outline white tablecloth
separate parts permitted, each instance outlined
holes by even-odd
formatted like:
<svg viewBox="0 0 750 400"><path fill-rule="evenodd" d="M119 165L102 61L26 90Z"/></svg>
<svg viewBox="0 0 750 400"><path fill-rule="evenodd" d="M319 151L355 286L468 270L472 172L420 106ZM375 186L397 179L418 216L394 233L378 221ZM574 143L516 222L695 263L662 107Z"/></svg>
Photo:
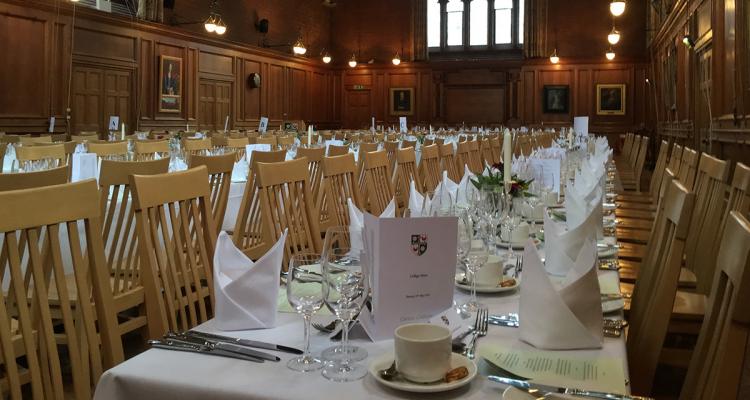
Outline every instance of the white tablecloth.
<svg viewBox="0 0 750 400"><path fill-rule="evenodd" d="M157 349L151 349L107 371L102 377L95 392L95 400L155 399L203 400L262 399L373 399L424 398L415 394L395 391L382 386L369 375L363 380L347 383L337 383L326 380L319 372L300 373L289 370L285 364L293 355L278 353L282 359L279 363L268 362L261 364L225 358ZM197 329L237 337L260 340L302 348L303 344L301 316L294 314L280 313L276 328L264 330L231 332L219 332L210 321L202 325ZM429 399L499 399L504 389L503 385L490 382L479 376L468 385L453 391L428 395ZM603 349L568 352L583 357L613 357L622 360L626 378L628 369L624 338L605 338ZM532 349L532 347L518 340L518 329L490 325L487 337L479 339L481 343L501 343L522 349ZM480 301L488 305L492 314L518 311L518 292L508 295L480 295ZM364 361L365 365L379 355L393 350L392 340L374 343L354 333L353 342L368 349L369 357ZM332 344L325 335L312 331L312 353L317 354ZM456 291L456 300L462 302L469 295ZM314 320L327 323L332 317L316 316ZM612 271L601 271L600 274L618 274Z"/></svg>

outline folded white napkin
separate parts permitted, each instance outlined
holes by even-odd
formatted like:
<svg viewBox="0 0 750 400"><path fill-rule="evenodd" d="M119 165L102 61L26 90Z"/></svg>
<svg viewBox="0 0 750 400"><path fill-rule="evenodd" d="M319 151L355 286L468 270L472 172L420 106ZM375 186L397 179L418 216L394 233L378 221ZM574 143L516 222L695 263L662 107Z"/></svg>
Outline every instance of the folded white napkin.
<svg viewBox="0 0 750 400"><path fill-rule="evenodd" d="M88 179L98 179L98 162L97 155L93 153L72 153L72 162L71 181L76 182Z"/></svg>
<svg viewBox="0 0 750 400"><path fill-rule="evenodd" d="M218 237L214 260L215 320L217 327L222 330L242 330L274 327L276 322L280 273L283 259L287 230L265 255L255 262L246 257L233 243L229 235L222 231Z"/></svg>
<svg viewBox="0 0 750 400"><path fill-rule="evenodd" d="M350 247L353 254L359 254L359 251L364 250L362 239L362 230L364 226L364 219L362 211L357 208L352 202L351 198L347 199L350 219L349 231L351 244ZM394 200L391 201L379 217L382 218L394 218L396 211L396 204Z"/></svg>
<svg viewBox="0 0 750 400"><path fill-rule="evenodd" d="M415 182L412 180L410 184L410 188L409 201L408 207L410 212L410 217L424 217L430 215L423 215L426 211L425 208L428 210L432 209L432 200L427 196L422 194L417 191L415 186Z"/></svg>
<svg viewBox="0 0 750 400"><path fill-rule="evenodd" d="M271 147L270 144L249 144L245 146L246 148L246 158L248 165L251 165L252 157L252 152L254 151L267 152L271 151Z"/></svg>
<svg viewBox="0 0 750 400"><path fill-rule="evenodd" d="M520 339L538 348L553 350L593 349L602 347L603 340L602 325L602 313L599 284L596 265L596 244L592 241L585 242L560 289L554 286L545 271L537 251L532 241L528 241L524 251L524 275L521 284L519 307Z"/></svg>
<svg viewBox="0 0 750 400"><path fill-rule="evenodd" d="M188 168L186 162L180 157L173 157L170 159L169 170L170 172L181 171L187 170Z"/></svg>
<svg viewBox="0 0 750 400"><path fill-rule="evenodd" d="M468 166L465 165L465 169L464 174L458 186L456 195L457 203L462 204L469 204L469 199L471 199L472 193L477 190L473 183L471 181L477 176L469 170ZM447 172L444 175L444 181L451 181L447 177Z"/></svg>
<svg viewBox="0 0 750 400"><path fill-rule="evenodd" d="M249 166L246 158L242 158L237 162L235 162L233 167L231 179L232 182L243 182L247 181L249 170Z"/></svg>
<svg viewBox="0 0 750 400"><path fill-rule="evenodd" d="M566 229L565 223L552 220L549 215L546 214L544 218L544 229L546 258L545 267L548 273L559 276L565 276L573 265L576 258L586 242L596 240L598 227L597 220L601 223L601 216L592 212L585 221L574 228L570 228Z"/></svg>

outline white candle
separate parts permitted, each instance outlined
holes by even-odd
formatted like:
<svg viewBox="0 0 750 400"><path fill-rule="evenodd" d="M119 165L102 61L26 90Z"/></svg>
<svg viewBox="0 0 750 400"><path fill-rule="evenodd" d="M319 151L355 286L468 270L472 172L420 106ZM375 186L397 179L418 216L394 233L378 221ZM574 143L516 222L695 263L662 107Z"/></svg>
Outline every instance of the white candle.
<svg viewBox="0 0 750 400"><path fill-rule="evenodd" d="M308 128L308 147L311 146L313 130L313 126L311 124Z"/></svg>
<svg viewBox="0 0 750 400"><path fill-rule="evenodd" d="M512 147L512 137L509 129L506 128L504 132L503 151L504 175L504 182L511 182Z"/></svg>
<svg viewBox="0 0 750 400"><path fill-rule="evenodd" d="M121 128L121 140L125 140L125 133L126 129L125 124L123 121Z"/></svg>

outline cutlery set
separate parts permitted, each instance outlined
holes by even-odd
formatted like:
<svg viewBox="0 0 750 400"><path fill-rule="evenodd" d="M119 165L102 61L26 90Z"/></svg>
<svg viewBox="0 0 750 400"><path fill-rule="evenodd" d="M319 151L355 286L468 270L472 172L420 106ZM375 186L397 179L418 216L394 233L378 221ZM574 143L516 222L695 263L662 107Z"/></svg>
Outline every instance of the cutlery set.
<svg viewBox="0 0 750 400"><path fill-rule="evenodd" d="M282 345L245 339L229 337L192 330L185 332L177 333L169 332L160 340L151 340L147 343L156 348L217 356L261 363L266 361L279 362L281 358L273 354L256 350L260 349L276 351L294 354L303 354L302 350Z"/></svg>
<svg viewBox="0 0 750 400"><path fill-rule="evenodd" d="M623 330L628 324L626 320L607 319L603 319L603 333L605 337L617 338L621 337ZM488 318L489 324L497 326L516 328L519 327L518 313L507 313L509 314L495 315L490 315Z"/></svg>
<svg viewBox="0 0 750 400"><path fill-rule="evenodd" d="M599 399L622 400L652 400L652 398L619 394L567 388L558 387L534 383L524 380L515 379L499 376L491 375L486 377L491 381L500 383L517 388L530 394L539 399L545 399L554 394L560 394Z"/></svg>

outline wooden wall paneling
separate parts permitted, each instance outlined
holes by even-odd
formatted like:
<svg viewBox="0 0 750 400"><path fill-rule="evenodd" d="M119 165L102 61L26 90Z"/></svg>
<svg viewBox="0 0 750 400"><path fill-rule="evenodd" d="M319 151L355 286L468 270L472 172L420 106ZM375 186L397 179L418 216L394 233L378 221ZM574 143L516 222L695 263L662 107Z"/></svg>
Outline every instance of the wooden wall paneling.
<svg viewBox="0 0 750 400"><path fill-rule="evenodd" d="M78 65L74 65L71 89L72 91L72 102L71 107L74 111L72 114L72 127L74 132L87 131L93 131L102 132L101 127L104 111L102 107L102 96L104 85L104 71L100 69L87 67Z"/></svg>
<svg viewBox="0 0 750 400"><path fill-rule="evenodd" d="M247 59L242 59L243 65L242 74L238 79L238 90L242 95L242 111L240 120L244 122L259 121L262 112L261 105L261 99L262 91L267 82L264 75L261 70L261 62ZM261 74L261 88L251 88L246 81L251 73Z"/></svg>
<svg viewBox="0 0 750 400"><path fill-rule="evenodd" d="M307 99L307 76L306 71L295 68L288 68L289 78L289 88L290 92L288 97L289 101L289 105L287 113L290 120L296 120L309 118L306 107Z"/></svg>
<svg viewBox="0 0 750 400"><path fill-rule="evenodd" d="M586 68L579 68L577 71L576 86L575 95L570 99L574 115L574 116L585 115L593 115L596 111L595 103L596 99L595 87L592 87L591 70Z"/></svg>
<svg viewBox="0 0 750 400"><path fill-rule="evenodd" d="M267 110L268 117L275 122L281 121L283 119L284 109L284 96L286 91L285 78L285 69L282 65L268 64L269 71L268 75L267 84L268 89L267 96L268 97L267 102L268 107Z"/></svg>
<svg viewBox="0 0 750 400"><path fill-rule="evenodd" d="M535 117L533 121L537 121L546 124L556 124L569 123L572 119L573 114L575 110L573 106L574 102L575 86L575 70L570 66L564 66L556 65L538 70L538 74L537 85L535 89L535 93L538 99L534 105L534 113ZM544 99L543 92L545 86L566 86L569 88L568 113L544 113L543 104Z"/></svg>
<svg viewBox="0 0 750 400"><path fill-rule="evenodd" d="M156 108L156 101L153 89L155 85L157 75L156 70L154 52L154 44L152 40L142 37L139 41L140 54L138 62L139 86L139 90L137 98L137 105L136 112L139 126L153 120Z"/></svg>

